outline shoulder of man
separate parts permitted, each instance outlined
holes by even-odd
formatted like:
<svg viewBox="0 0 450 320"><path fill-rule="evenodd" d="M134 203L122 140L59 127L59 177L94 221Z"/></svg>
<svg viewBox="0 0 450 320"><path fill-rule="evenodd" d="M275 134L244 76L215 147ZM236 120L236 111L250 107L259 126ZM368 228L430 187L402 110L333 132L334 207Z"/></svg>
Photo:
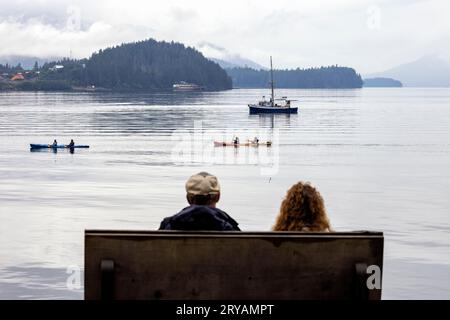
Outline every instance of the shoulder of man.
<svg viewBox="0 0 450 320"><path fill-rule="evenodd" d="M225 228L228 230L233 230L240 231L240 229L238 226L239 224L230 216L224 211L220 209L216 208L212 208L220 218L230 225L230 227Z"/></svg>
<svg viewBox="0 0 450 320"><path fill-rule="evenodd" d="M208 207L204 206L194 206L196 205L186 207L176 214L172 216L164 218L161 224L159 230L170 230L174 228L180 228L181 225L183 230L187 226L191 225L195 221L201 216L208 215L214 220L205 220L211 223L215 220L216 222L216 229L217 227L217 223L222 226L218 228L224 231L230 230L231 231L240 231L238 223L225 212L217 208Z"/></svg>
<svg viewBox="0 0 450 320"><path fill-rule="evenodd" d="M170 223L171 217L167 217L163 219L160 224L159 230L169 230L171 229L171 225Z"/></svg>
<svg viewBox="0 0 450 320"><path fill-rule="evenodd" d="M175 221L181 217L189 213L190 209L193 207L189 206L184 208L181 211L171 216L167 217L163 219L160 225L160 229L158 230L170 230L171 228L171 222Z"/></svg>

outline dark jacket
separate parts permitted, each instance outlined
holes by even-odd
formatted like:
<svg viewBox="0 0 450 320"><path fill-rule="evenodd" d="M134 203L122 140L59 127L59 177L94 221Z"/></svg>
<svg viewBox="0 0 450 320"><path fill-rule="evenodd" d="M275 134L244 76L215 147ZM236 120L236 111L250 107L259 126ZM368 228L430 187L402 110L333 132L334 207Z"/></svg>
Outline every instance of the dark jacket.
<svg viewBox="0 0 450 320"><path fill-rule="evenodd" d="M178 213L170 217L165 218L161 223L159 230L203 230L226 231L240 231L238 223L222 210L202 205L192 205L185 208Z"/></svg>

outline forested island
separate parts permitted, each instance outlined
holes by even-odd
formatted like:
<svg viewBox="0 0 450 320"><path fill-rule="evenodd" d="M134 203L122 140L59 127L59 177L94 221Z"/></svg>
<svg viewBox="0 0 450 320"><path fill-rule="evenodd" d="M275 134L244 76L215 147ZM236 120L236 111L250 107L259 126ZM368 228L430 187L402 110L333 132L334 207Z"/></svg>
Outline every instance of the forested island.
<svg viewBox="0 0 450 320"><path fill-rule="evenodd" d="M216 63L206 58L197 50L179 43L171 42L157 41L150 39L144 41L129 43L105 49L95 53L89 59L66 59L45 64L37 69L24 72L19 66L13 70L9 67L8 73L15 72L19 73L20 79L14 79L14 75L7 80L20 80L18 81L2 81L0 88L24 90L50 90L81 89L85 88L91 90L162 90L171 89L174 83L183 81L201 86L205 90L224 90L233 88L231 80L224 70Z"/></svg>
<svg viewBox="0 0 450 320"><path fill-rule="evenodd" d="M302 69L298 68L296 69L274 70L274 79L276 87L281 88L361 88L363 84L361 77L353 68L334 66L325 67ZM250 68L227 68L226 71L233 81L234 88L266 88L270 80L270 71L266 70L257 70Z"/></svg>

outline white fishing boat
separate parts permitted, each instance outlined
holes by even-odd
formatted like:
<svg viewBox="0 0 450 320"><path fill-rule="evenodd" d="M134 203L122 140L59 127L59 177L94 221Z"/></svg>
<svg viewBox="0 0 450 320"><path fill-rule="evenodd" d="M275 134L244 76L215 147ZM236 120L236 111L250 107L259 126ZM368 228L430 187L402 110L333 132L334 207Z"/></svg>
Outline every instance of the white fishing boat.
<svg viewBox="0 0 450 320"><path fill-rule="evenodd" d="M270 64L271 68L270 71L271 79L270 83L271 87L271 96L270 100L266 100L264 95L262 100L255 104L248 104L250 114L269 113L274 113L295 114L298 112L298 107L292 107L291 102L296 100L287 99L287 97L283 97L280 99L275 99L274 90L273 70L272 61L272 57L270 57Z"/></svg>

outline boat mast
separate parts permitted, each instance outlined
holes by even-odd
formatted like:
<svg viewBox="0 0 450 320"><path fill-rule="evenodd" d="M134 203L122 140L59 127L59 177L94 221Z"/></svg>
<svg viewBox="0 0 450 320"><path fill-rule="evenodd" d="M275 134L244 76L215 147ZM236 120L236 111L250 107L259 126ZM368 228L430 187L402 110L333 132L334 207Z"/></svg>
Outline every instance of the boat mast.
<svg viewBox="0 0 450 320"><path fill-rule="evenodd" d="M270 58L271 74L271 103L273 107L274 105L274 87L273 74L272 57L271 55Z"/></svg>

